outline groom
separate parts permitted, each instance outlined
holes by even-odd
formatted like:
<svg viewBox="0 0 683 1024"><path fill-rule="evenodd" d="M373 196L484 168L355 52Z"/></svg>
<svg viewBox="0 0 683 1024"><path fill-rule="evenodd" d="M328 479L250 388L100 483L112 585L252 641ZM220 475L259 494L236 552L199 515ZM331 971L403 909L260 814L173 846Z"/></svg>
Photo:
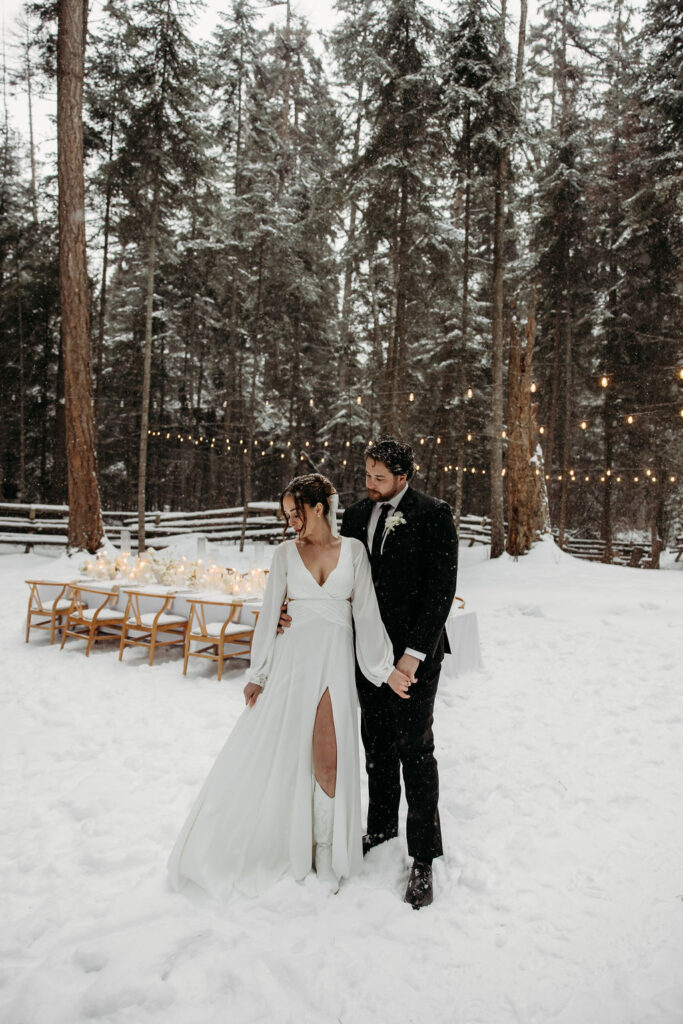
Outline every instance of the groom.
<svg viewBox="0 0 683 1024"><path fill-rule="evenodd" d="M449 650L444 626L456 592L458 541L450 505L414 490L408 485L416 467L411 446L385 436L367 445L365 452L367 497L345 509L341 529L342 535L362 540L368 550L381 616L392 643L397 667L415 680L408 700L398 698L388 686L374 687L355 666L361 713L361 733L366 754L369 794L367 833L363 839L364 853L398 834L401 766L408 808L407 821L408 854L414 859L404 900L417 909L432 903L432 860L443 853L438 808L438 769L434 755L433 712L444 650Z"/></svg>

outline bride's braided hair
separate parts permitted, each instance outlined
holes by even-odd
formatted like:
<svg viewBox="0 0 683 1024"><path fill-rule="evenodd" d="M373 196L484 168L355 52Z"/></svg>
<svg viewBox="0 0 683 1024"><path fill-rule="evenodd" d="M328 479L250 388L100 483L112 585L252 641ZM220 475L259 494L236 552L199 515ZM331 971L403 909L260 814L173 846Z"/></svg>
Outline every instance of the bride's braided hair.
<svg viewBox="0 0 683 1024"><path fill-rule="evenodd" d="M283 502L284 498L287 494L294 500L296 508L305 526L306 522L306 514L305 505L312 507L321 502L323 508L323 514L327 515L330 508L328 497L336 493L336 489L329 479L319 473L312 473L295 477L287 484L280 497L280 507L286 524Z"/></svg>

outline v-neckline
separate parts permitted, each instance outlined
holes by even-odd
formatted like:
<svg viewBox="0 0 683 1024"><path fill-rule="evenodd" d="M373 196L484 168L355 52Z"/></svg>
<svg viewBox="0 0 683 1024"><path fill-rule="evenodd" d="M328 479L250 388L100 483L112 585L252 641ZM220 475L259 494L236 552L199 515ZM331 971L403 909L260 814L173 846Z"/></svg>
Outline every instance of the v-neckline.
<svg viewBox="0 0 683 1024"><path fill-rule="evenodd" d="M300 551L296 540L293 541L294 546L302 565L311 578L319 589L323 589L333 574L337 569L340 562L343 549L343 544L344 538L340 536L340 544L337 562L334 567L322 583L318 582L313 574L306 564Z"/></svg>

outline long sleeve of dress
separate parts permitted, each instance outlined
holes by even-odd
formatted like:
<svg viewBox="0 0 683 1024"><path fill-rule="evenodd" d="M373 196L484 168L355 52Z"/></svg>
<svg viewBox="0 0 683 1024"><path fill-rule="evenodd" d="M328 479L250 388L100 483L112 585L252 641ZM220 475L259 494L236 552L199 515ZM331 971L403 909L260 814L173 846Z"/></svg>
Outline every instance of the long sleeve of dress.
<svg viewBox="0 0 683 1024"><path fill-rule="evenodd" d="M354 588L352 596L352 612L356 634L356 655L363 675L371 682L379 687L387 680L394 667L394 660L392 644L382 621L372 578L370 563L364 545L360 541L349 539L353 546Z"/></svg>
<svg viewBox="0 0 683 1024"><path fill-rule="evenodd" d="M249 674L249 681L264 687L269 673L273 655L281 606L285 597L287 586L286 553L284 544L280 544L274 551L266 587L262 607L253 636Z"/></svg>

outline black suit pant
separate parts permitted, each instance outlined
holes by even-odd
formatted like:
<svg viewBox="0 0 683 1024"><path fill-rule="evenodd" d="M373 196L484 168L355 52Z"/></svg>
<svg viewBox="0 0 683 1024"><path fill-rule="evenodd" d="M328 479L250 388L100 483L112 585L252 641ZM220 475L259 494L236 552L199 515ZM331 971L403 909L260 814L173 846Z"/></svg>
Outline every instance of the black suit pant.
<svg viewBox="0 0 683 1024"><path fill-rule="evenodd" d="M361 712L361 734L365 750L369 792L367 832L372 839L379 841L397 836L400 795L400 770L402 766L407 806L407 839L409 856L428 863L443 853L438 806L439 784L437 762L434 756L433 713L441 666L429 667L424 676L418 668L418 682L410 687L410 699L403 700L386 685L376 687L358 674L357 682Z"/></svg>

